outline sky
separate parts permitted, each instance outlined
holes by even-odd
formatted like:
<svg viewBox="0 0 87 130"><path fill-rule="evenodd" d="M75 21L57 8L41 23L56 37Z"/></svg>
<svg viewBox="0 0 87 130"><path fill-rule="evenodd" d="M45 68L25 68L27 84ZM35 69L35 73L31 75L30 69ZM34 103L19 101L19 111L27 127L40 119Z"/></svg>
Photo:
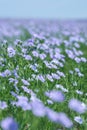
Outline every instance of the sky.
<svg viewBox="0 0 87 130"><path fill-rule="evenodd" d="M35 18L52 19L87 19L87 0L0 0L0 18Z"/></svg>

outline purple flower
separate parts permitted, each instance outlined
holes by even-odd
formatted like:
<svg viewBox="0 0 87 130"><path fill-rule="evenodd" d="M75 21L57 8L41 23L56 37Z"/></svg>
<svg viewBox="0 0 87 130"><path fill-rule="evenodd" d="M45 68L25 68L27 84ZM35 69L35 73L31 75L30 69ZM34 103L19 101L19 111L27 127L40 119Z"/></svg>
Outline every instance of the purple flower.
<svg viewBox="0 0 87 130"><path fill-rule="evenodd" d="M39 55L40 57L40 59L44 60L46 58L46 54L43 53Z"/></svg>
<svg viewBox="0 0 87 130"><path fill-rule="evenodd" d="M3 72L1 73L0 74L1 77L6 77L11 75L10 69L9 71L8 69Z"/></svg>
<svg viewBox="0 0 87 130"><path fill-rule="evenodd" d="M60 78L60 76L58 74L54 73L52 73L52 78L55 79L59 80Z"/></svg>
<svg viewBox="0 0 87 130"><path fill-rule="evenodd" d="M45 95L51 99L52 100L56 102L60 102L64 101L64 95L61 91L53 90L49 92L45 92Z"/></svg>
<svg viewBox="0 0 87 130"><path fill-rule="evenodd" d="M36 51L33 51L32 53L34 57L38 57L39 55L40 54Z"/></svg>
<svg viewBox="0 0 87 130"><path fill-rule="evenodd" d="M28 49L22 48L22 53L26 54L27 50Z"/></svg>
<svg viewBox="0 0 87 130"><path fill-rule="evenodd" d="M87 62L87 59L83 57L81 57L81 61L85 63Z"/></svg>
<svg viewBox="0 0 87 130"><path fill-rule="evenodd" d="M37 67L36 65L30 65L30 67L33 71L38 72Z"/></svg>
<svg viewBox="0 0 87 130"><path fill-rule="evenodd" d="M59 117L58 114L58 113L47 107L46 110L46 115L48 118L49 119L54 122L58 122Z"/></svg>
<svg viewBox="0 0 87 130"><path fill-rule="evenodd" d="M23 57L27 60L32 60L32 57L29 55L23 55Z"/></svg>
<svg viewBox="0 0 87 130"><path fill-rule="evenodd" d="M12 96L17 97L18 95L14 92L12 91L10 92Z"/></svg>
<svg viewBox="0 0 87 130"><path fill-rule="evenodd" d="M19 77L17 73L17 70L15 69L14 68L13 73L16 78L20 78Z"/></svg>
<svg viewBox="0 0 87 130"><path fill-rule="evenodd" d="M9 78L9 83L14 83L16 86L18 82L18 80L13 78Z"/></svg>
<svg viewBox="0 0 87 130"><path fill-rule="evenodd" d="M74 44L76 48L80 48L80 45L77 43Z"/></svg>
<svg viewBox="0 0 87 130"><path fill-rule="evenodd" d="M81 59L77 57L75 57L75 61L78 63L82 62L81 61Z"/></svg>
<svg viewBox="0 0 87 130"><path fill-rule="evenodd" d="M18 130L18 125L12 117L9 117L5 118L5 119L1 121L1 126L3 130Z"/></svg>
<svg viewBox="0 0 87 130"><path fill-rule="evenodd" d="M52 83L54 81L51 75L49 74L46 75L46 76L48 80L50 80Z"/></svg>
<svg viewBox="0 0 87 130"><path fill-rule="evenodd" d="M22 86L23 90L27 93L29 94L32 93L32 90L28 89L26 86Z"/></svg>
<svg viewBox="0 0 87 130"><path fill-rule="evenodd" d="M82 118L79 116L75 116L74 119L77 123L82 124L83 122Z"/></svg>
<svg viewBox="0 0 87 130"><path fill-rule="evenodd" d="M79 73L80 72L79 68L75 68L75 72Z"/></svg>
<svg viewBox="0 0 87 130"><path fill-rule="evenodd" d="M21 40L17 39L16 39L14 43L16 45L21 45L23 42Z"/></svg>
<svg viewBox="0 0 87 130"><path fill-rule="evenodd" d="M66 52L69 58L74 59L75 57L74 53L73 52L73 51L66 49Z"/></svg>
<svg viewBox="0 0 87 130"><path fill-rule="evenodd" d="M58 118L60 125L61 123L64 127L68 128L71 128L73 124L71 120L68 118L66 114L61 112L62 113L58 113L59 119Z"/></svg>
<svg viewBox="0 0 87 130"><path fill-rule="evenodd" d="M14 56L16 53L14 49L10 46L7 48L8 56L10 57L14 57Z"/></svg>
<svg viewBox="0 0 87 130"><path fill-rule="evenodd" d="M63 72L57 71L57 74L61 77L65 77L65 74Z"/></svg>
<svg viewBox="0 0 87 130"><path fill-rule="evenodd" d="M33 39L28 39L27 44L27 46L31 46L29 47L35 46L34 41Z"/></svg>
<svg viewBox="0 0 87 130"><path fill-rule="evenodd" d="M10 69L9 71L8 69L4 71L4 75L6 76L10 76L11 74Z"/></svg>
<svg viewBox="0 0 87 130"><path fill-rule="evenodd" d="M24 96L17 96L18 100L19 101L14 102L16 101L12 102L12 105L16 105L17 107L21 107L24 111L29 110L31 110L31 106L28 101L28 98Z"/></svg>
<svg viewBox="0 0 87 130"><path fill-rule="evenodd" d="M46 116L52 121L60 124L67 128L71 128L73 124L71 120L69 119L65 113L58 113L49 108L46 108Z"/></svg>
<svg viewBox="0 0 87 130"><path fill-rule="evenodd" d="M79 49L78 53L81 57L83 54L84 53L80 50Z"/></svg>
<svg viewBox="0 0 87 130"><path fill-rule="evenodd" d="M23 84L27 86L31 85L30 84L27 80L23 79L22 80Z"/></svg>
<svg viewBox="0 0 87 130"><path fill-rule="evenodd" d="M39 100L35 100L31 102L31 108L34 115L41 117L45 116L45 112L46 113L44 104L40 101Z"/></svg>
<svg viewBox="0 0 87 130"><path fill-rule="evenodd" d="M43 75L38 75L37 78L39 80L42 82L45 82L45 79Z"/></svg>
<svg viewBox="0 0 87 130"><path fill-rule="evenodd" d="M86 105L80 101L76 99L71 99L69 102L68 107L73 110L79 113L84 113L86 110Z"/></svg>
<svg viewBox="0 0 87 130"><path fill-rule="evenodd" d="M0 109L4 109L7 108L7 105L5 101L0 101Z"/></svg>

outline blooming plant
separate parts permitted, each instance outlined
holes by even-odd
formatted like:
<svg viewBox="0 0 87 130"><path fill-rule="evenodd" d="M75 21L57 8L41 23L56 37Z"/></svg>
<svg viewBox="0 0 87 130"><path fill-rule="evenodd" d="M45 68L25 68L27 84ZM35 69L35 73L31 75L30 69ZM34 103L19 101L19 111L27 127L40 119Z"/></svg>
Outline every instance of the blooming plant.
<svg viewBox="0 0 87 130"><path fill-rule="evenodd" d="M87 29L86 31L87 23L80 21L68 22L51 21L29 20L25 20L23 21L19 20L15 21L11 20L7 21L4 20L4 22L0 21L0 130L60 130L58 129L65 130L69 129L72 130L87 130Z"/></svg>

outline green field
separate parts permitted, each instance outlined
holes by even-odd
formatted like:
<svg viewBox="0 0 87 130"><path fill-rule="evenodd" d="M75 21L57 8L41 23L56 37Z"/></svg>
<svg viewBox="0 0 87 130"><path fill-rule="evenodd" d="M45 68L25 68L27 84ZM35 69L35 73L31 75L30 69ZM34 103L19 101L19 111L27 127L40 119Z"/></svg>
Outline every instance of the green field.
<svg viewBox="0 0 87 130"><path fill-rule="evenodd" d="M0 38L0 118L1 126L0 130L60 130L87 130L87 32L86 28L87 24L84 22L68 22L46 21L8 21L8 27L6 24L5 31L2 27ZM9 123L8 119L12 119L12 122Z"/></svg>

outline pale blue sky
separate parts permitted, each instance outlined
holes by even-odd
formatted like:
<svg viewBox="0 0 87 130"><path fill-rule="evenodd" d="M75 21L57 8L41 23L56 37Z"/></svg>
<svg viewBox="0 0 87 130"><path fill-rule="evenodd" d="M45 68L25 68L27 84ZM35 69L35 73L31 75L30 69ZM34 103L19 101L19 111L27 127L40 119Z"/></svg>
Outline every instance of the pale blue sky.
<svg viewBox="0 0 87 130"><path fill-rule="evenodd" d="M67 18L70 19L74 18L76 19L81 18L79 19L83 18L86 19L87 17L87 0L0 0L0 18L50 18L67 19Z"/></svg>

